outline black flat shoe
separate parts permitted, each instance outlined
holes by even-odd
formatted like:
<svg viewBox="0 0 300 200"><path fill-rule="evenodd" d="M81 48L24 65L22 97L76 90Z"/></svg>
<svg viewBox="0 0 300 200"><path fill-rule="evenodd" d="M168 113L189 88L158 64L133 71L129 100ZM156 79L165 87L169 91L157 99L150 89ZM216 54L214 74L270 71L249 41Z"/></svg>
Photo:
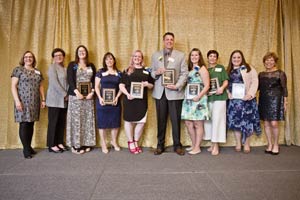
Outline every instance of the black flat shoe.
<svg viewBox="0 0 300 200"><path fill-rule="evenodd" d="M57 145L58 148L63 151L69 151L69 148L68 147L63 145L63 148Z"/></svg>
<svg viewBox="0 0 300 200"><path fill-rule="evenodd" d="M38 153L32 148L31 147L30 152L33 156L34 155Z"/></svg>
<svg viewBox="0 0 300 200"><path fill-rule="evenodd" d="M56 151L51 148L48 148L49 152L58 153L62 153L63 151L61 149L57 150Z"/></svg>
<svg viewBox="0 0 300 200"><path fill-rule="evenodd" d="M271 150L271 154L274 155L279 155L279 152L272 152Z"/></svg>
<svg viewBox="0 0 300 200"><path fill-rule="evenodd" d="M25 155L27 156L24 155L25 160L26 159L30 159L33 158L32 155Z"/></svg>
<svg viewBox="0 0 300 200"><path fill-rule="evenodd" d="M272 154L272 151L265 150L265 153L268 154Z"/></svg>

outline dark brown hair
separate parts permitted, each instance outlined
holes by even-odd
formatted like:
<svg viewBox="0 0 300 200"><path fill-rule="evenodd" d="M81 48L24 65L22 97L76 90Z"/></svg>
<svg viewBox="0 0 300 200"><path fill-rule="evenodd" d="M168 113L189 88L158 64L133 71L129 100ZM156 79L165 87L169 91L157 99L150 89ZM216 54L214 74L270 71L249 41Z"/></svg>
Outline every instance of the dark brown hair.
<svg viewBox="0 0 300 200"><path fill-rule="evenodd" d="M216 50L209 50L207 53L207 58L208 58L210 54L215 54L218 60L219 54Z"/></svg>
<svg viewBox="0 0 300 200"><path fill-rule="evenodd" d="M173 37L173 40L175 38L174 33L170 32L166 32L163 36L163 41L167 35L169 35Z"/></svg>
<svg viewBox="0 0 300 200"><path fill-rule="evenodd" d="M197 53L198 51L199 57L198 66L200 67L205 66L205 64L202 53L201 52L198 48L194 48L190 51L188 59L188 69L190 72L193 68L193 63L191 61L191 56L192 52L196 51Z"/></svg>
<svg viewBox="0 0 300 200"><path fill-rule="evenodd" d="M235 53L239 53L241 55L242 59L241 66L243 66L243 65L247 68L247 72L250 72L251 70L251 68L249 64L247 63L241 50L234 50L231 54L229 61L229 63L227 69L227 73L230 74L230 73L233 69L232 58Z"/></svg>
<svg viewBox="0 0 300 200"><path fill-rule="evenodd" d="M30 51L26 51L23 55L21 59L20 60L19 64L22 66L24 66L25 65L24 58L27 53L30 53L32 55L33 59L32 67L34 67L35 69L36 63L36 59L34 54Z"/></svg>
<svg viewBox="0 0 300 200"><path fill-rule="evenodd" d="M85 63L88 65L89 63L88 56L88 52L87 48L83 45L79 45L76 50L75 53L75 62L78 63L79 63L79 59L78 52L80 47L81 49L81 47L85 49L86 53Z"/></svg>
<svg viewBox="0 0 300 200"><path fill-rule="evenodd" d="M63 49L59 48L55 48L55 50L54 48L51 54L52 58L54 58L54 54L58 52L61 52L64 58L65 56L65 51Z"/></svg>
<svg viewBox="0 0 300 200"><path fill-rule="evenodd" d="M107 52L104 56L103 59L103 63L102 61L104 71L107 71L108 69L108 68L105 61L108 57L112 57L114 61L113 68L113 69L118 71L116 64L116 59L112 53L111 52Z"/></svg>

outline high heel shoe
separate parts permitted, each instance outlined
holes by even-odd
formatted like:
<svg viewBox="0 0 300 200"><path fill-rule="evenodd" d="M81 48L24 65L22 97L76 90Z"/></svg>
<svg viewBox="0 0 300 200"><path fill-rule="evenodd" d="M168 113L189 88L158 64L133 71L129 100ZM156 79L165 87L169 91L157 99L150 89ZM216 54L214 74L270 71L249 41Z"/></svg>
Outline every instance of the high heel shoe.
<svg viewBox="0 0 300 200"><path fill-rule="evenodd" d="M138 153L142 153L142 148L138 146L138 141L134 140L135 146L136 146L136 150Z"/></svg>
<svg viewBox="0 0 300 200"><path fill-rule="evenodd" d="M130 153L134 154L138 154L139 153L136 148L134 141L128 141L128 149ZM131 149L132 143L134 147L132 148Z"/></svg>
<svg viewBox="0 0 300 200"><path fill-rule="evenodd" d="M115 143L114 144L111 140L110 142L111 146L113 147L115 151L120 151L121 150L119 146Z"/></svg>
<svg viewBox="0 0 300 200"><path fill-rule="evenodd" d="M49 152L58 153L62 153L63 151L61 149L55 150L52 149L52 147L49 147L48 150Z"/></svg>

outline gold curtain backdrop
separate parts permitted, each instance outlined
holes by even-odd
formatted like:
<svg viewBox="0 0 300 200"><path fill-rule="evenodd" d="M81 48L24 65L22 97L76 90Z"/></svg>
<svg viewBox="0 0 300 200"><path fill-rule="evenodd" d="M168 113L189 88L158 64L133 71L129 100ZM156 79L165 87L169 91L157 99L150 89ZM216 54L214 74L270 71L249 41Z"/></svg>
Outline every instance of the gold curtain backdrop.
<svg viewBox="0 0 300 200"><path fill-rule="evenodd" d="M14 122L13 105L13 99L10 88L11 80L10 76L13 68L17 66L22 54L27 50L33 51L37 59L37 68L41 70L45 79L45 91L47 91L48 78L47 73L48 67L51 62L51 53L53 48L60 47L67 52L65 64L74 59L76 46L82 44L88 47L90 59L97 67L101 68L103 55L109 50L116 56L118 69L123 70L128 66L131 54L134 50L139 49L143 51L145 58L145 63L150 67L151 55L156 51L162 49L162 35L168 31L175 33L175 47L188 55L189 51L195 47L200 48L204 56L209 49L217 49L220 54L219 62L226 67L229 61L229 56L233 50L238 49L243 51L247 60L259 72L264 70L262 58L267 51L276 51L280 58L279 68L286 72L288 79L289 102L285 122L280 122L280 144L300 145L300 118L300 106L298 97L300 92L300 53L300 4L298 0L258 0L254 1L244 0L104 0L86 1L76 0L0 0L0 42L2 51L0 55L1 80L0 85L1 96L0 101L0 149L20 148L21 144L18 135L18 124ZM156 147L156 117L155 104L150 91L148 117L143 137L143 147ZM47 108L41 111L40 120L35 125L35 132L33 142L34 147L46 147L47 121ZM266 140L264 134L258 137L251 136L251 145L256 146L266 145ZM186 129L182 121L182 145L190 145L190 140ZM119 137L119 144L126 148L127 144L122 122ZM228 131L227 142L224 146L231 146L235 144L232 132ZM171 128L169 121L167 133L167 145L172 145ZM206 146L210 143L204 141L201 145Z"/></svg>

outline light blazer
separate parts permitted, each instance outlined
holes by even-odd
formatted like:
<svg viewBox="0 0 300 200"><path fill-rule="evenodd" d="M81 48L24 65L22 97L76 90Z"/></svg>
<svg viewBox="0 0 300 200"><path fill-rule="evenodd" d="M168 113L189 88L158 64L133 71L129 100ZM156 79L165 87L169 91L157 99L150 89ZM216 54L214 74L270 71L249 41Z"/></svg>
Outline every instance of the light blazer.
<svg viewBox="0 0 300 200"><path fill-rule="evenodd" d="M67 94L68 86L66 69L63 67L57 64L52 64L49 66L48 73L48 78L49 76L48 85L47 96L46 101L46 105L49 107L67 108L67 105L64 99L64 98Z"/></svg>
<svg viewBox="0 0 300 200"><path fill-rule="evenodd" d="M154 88L152 94L153 98L157 99L161 99L164 89L165 89L165 94L167 99L170 100L177 100L184 99L184 87L186 83L188 74L188 69L187 65L185 61L185 57L184 53L181 52L173 49L167 65L166 68L175 69L175 82L176 88L179 90L171 90L166 88L162 85L161 75L157 76L156 77L155 73L159 67L163 67L164 65L164 57L163 50L160 51L156 52L152 55L152 59L151 68L152 68L151 75L155 80Z"/></svg>
<svg viewBox="0 0 300 200"><path fill-rule="evenodd" d="M244 82L245 86L245 93L250 95L252 96L251 100L252 99L256 97L256 93L258 89L258 75L256 70L254 69L256 68L251 67L251 71L247 73L247 71L246 67L242 66L241 67L241 72L242 78Z"/></svg>

